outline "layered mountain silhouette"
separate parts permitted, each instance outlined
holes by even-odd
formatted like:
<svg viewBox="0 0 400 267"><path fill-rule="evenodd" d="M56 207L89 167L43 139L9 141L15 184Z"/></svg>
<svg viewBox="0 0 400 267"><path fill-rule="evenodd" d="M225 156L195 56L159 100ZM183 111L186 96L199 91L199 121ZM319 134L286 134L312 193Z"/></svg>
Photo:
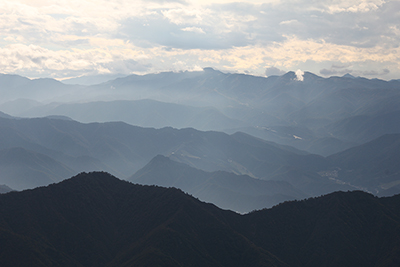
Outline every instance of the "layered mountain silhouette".
<svg viewBox="0 0 400 267"><path fill-rule="evenodd" d="M324 157L313 155L288 147L268 142L243 134L228 135L220 132L203 132L192 129L180 129L166 128L158 129L137 127L118 122L110 123L98 123L84 124L69 120L48 118L28 119L1 119L0 129L3 137L0 142L0 149L23 148L28 151L36 152L45 155L77 172L95 170L104 170L126 178L130 176L146 164L158 154L171 156L177 161L186 163L193 167L209 171L225 170L240 174L247 174L264 179L273 174L281 172L282 167L286 166L300 170L319 170L324 167ZM22 189L28 187L20 187L15 189Z"/></svg>
<svg viewBox="0 0 400 267"><path fill-rule="evenodd" d="M161 102L147 99L148 100L134 100L130 101L124 100L107 101L102 101L83 103L50 104L30 109L20 115L43 117L50 115L60 115L67 116L75 120L86 123L93 122L101 122L122 121L136 126L161 128L165 127L184 128L190 127L202 130L220 130L250 125L242 121L229 118L216 108L212 107L196 107L170 103Z"/></svg>
<svg viewBox="0 0 400 267"><path fill-rule="evenodd" d="M105 171L124 179L141 176L140 182L178 187L201 199L215 203L221 207L244 212L257 208L268 207L282 201L322 195L339 190L345 191L359 189L381 196L389 196L400 193L400 182L398 166L398 149L400 84L398 80L387 81L348 76L325 78L306 72L300 80L293 71L281 76L262 77L240 74L225 73L206 67L203 71L189 72L171 72L121 77L98 84L88 81L91 85L66 84L52 79L30 79L16 75L0 74L1 111L0 116L0 183L17 190L42 186L61 181L80 172ZM38 116L46 118L22 118ZM90 77L96 80L104 77Z"/></svg>
<svg viewBox="0 0 400 267"><path fill-rule="evenodd" d="M339 192L313 199L284 203L273 208L242 215L220 209L210 204L203 203L177 189L132 184L118 179L106 173L83 173L60 183L21 192L13 192L0 195L0 242L3 249L0 255L1 266L356 266L395 266L399 263L400 227L400 196L380 199L364 192Z"/></svg>
<svg viewBox="0 0 400 267"><path fill-rule="evenodd" d="M84 87L77 85L73 86L62 83L54 79L46 78L35 79L31 79L17 75L0 74L0 92L2 96L1 102L11 101L16 99L23 98L38 101L56 101L57 99L61 99L68 100L69 96L75 99L77 98L72 97L80 92L78 91Z"/></svg>
<svg viewBox="0 0 400 267"><path fill-rule="evenodd" d="M248 206L248 211L260 207L262 201L267 207L280 201L307 196L317 196L339 190L346 190L362 189L376 194L391 195L399 193L399 181L397 171L397 135L387 135L371 142L371 147L363 150L368 144L363 145L326 158L293 148L262 140L243 133L228 134L210 131L205 132L192 129L175 129L170 127L159 129L132 126L121 122L85 124L60 118L12 119L0 118L0 150L1 162L0 184L5 184L17 190L41 186L60 181L80 172L87 171L107 171L126 180L158 155L168 156L172 160L203 171L217 175L221 179L251 181L255 179L267 181L276 181L275 186L289 183L292 187L275 187L280 195L272 196L266 188L266 195L273 198L260 200L256 206ZM240 191L230 188L226 198L231 199ZM148 179L164 179L155 167L155 177ZM208 189L211 195L217 193L216 188L204 187ZM292 193L293 186L300 191L300 195ZM241 187L242 182L238 182L237 187ZM361 151L356 154L350 151ZM223 185L224 191L229 188ZM366 156L371 158L366 162Z"/></svg>
<svg viewBox="0 0 400 267"><path fill-rule="evenodd" d="M294 72L289 72L281 76L262 77L240 74L225 73L206 67L203 71L187 72L171 72L143 75L132 75L89 86L79 85L69 85L50 79L31 80L23 77L12 75L0 75L2 97L1 110L14 116L39 116L60 115L67 116L82 122L122 121L139 126L160 128L166 126L177 128L193 127L200 130L221 130L231 134L239 130L264 139L322 155L327 156L372 140L384 134L399 132L398 126L400 90L400 84L398 80L387 81L348 76L323 78L308 72L304 73L302 82L298 80Z"/></svg>
<svg viewBox="0 0 400 267"><path fill-rule="evenodd" d="M13 188L19 189L26 188L33 188L39 186L61 181L75 174L73 170L61 163L54 160L48 156L18 147L0 150L0 179Z"/></svg>
<svg viewBox="0 0 400 267"><path fill-rule="evenodd" d="M224 171L206 172L172 160L164 156L159 155L154 158L144 167L127 180L132 182L147 185L156 185L166 187L173 187L178 188L204 201L212 203L223 209L227 209L243 213L258 209L271 207L281 202L289 200L300 199L307 197L303 192L297 189L287 182L281 181L269 181L252 178L246 175L238 175Z"/></svg>

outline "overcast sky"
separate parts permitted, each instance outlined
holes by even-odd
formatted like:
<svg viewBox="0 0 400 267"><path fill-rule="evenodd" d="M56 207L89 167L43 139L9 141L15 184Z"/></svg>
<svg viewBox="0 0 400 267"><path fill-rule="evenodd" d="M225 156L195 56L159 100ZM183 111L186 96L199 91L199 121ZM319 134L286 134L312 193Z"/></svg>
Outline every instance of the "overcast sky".
<svg viewBox="0 0 400 267"><path fill-rule="evenodd" d="M38 77L68 78L84 75L107 74L140 74L164 71L199 70L205 67L212 67L218 70L268 76L297 70L310 71L323 77L340 76L348 73L369 78L400 79L400 0L251 0L236 2L227 1L155 0L138 1L128 0L0 0L0 73L13 73L33 78Z"/></svg>

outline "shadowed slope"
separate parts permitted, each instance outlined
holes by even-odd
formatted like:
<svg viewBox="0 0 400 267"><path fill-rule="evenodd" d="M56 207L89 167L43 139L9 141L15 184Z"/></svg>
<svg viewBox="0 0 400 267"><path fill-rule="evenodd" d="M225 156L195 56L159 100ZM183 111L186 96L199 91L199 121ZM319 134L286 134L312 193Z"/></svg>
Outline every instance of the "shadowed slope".
<svg viewBox="0 0 400 267"><path fill-rule="evenodd" d="M317 198L280 204L274 208L249 214L245 218L246 223L242 225L245 236L254 241L256 245L260 246L275 254L291 266L397 266L400 262L400 199L399 195L388 199L380 199L364 192L357 191L348 193L338 192Z"/></svg>
<svg viewBox="0 0 400 267"><path fill-rule="evenodd" d="M7 245L12 252L24 247L19 257L1 254L0 263L9 263L1 266L22 266L29 258L35 263L57 262L56 266L66 266L74 262L76 266L152 266L159 264L166 266L242 266L246 265L267 266L285 266L267 252L256 247L245 238L230 229L225 218L239 216L229 212L222 212L214 206L202 203L176 189L134 185L120 180L105 173L82 174L57 184L31 190L0 196L0 232L7 239L0 239L3 247Z"/></svg>
<svg viewBox="0 0 400 267"><path fill-rule="evenodd" d="M106 173L84 173L60 183L31 190L0 195L0 244L3 249L0 254L0 266L361 266L397 266L400 262L400 196L380 199L364 192L339 192L313 199L283 203L271 209L258 211L242 216L199 201L177 189L135 185L118 179Z"/></svg>

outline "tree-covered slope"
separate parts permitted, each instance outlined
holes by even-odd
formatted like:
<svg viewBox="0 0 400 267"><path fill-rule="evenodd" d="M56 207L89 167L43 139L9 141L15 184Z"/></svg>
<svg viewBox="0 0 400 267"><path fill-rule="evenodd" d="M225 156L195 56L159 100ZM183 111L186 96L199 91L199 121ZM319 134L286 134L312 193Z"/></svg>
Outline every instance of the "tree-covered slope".
<svg viewBox="0 0 400 267"><path fill-rule="evenodd" d="M177 189L137 185L122 181L106 173L83 173L75 177L46 187L0 195L0 242L2 249L0 256L0 266L233 266L397 266L400 261L400 197L378 198L364 192L338 192L316 198L300 201L286 202L272 208L241 215L219 209L213 205L201 202Z"/></svg>

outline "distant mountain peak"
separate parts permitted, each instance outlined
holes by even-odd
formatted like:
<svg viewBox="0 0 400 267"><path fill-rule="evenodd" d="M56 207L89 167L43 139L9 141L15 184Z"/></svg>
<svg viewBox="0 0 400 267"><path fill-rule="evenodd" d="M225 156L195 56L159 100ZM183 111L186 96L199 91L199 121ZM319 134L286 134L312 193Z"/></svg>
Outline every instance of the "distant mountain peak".
<svg viewBox="0 0 400 267"><path fill-rule="evenodd" d="M0 185L0 194L7 193L15 190L13 190L13 189L4 184L5 185Z"/></svg>
<svg viewBox="0 0 400 267"><path fill-rule="evenodd" d="M5 118L12 119L13 117L12 116L0 111L0 116L1 118Z"/></svg>
<svg viewBox="0 0 400 267"><path fill-rule="evenodd" d="M349 73L347 73L341 77L345 78L349 78L353 79L357 78Z"/></svg>
<svg viewBox="0 0 400 267"><path fill-rule="evenodd" d="M160 154L158 155L157 155L150 161L153 162L168 162L172 160L168 157Z"/></svg>
<svg viewBox="0 0 400 267"><path fill-rule="evenodd" d="M221 74L222 72L211 67L207 67L203 68L203 70L205 73L212 74Z"/></svg>
<svg viewBox="0 0 400 267"><path fill-rule="evenodd" d="M67 79L61 81L65 84L77 84L89 86L103 83L114 80L118 78L127 77L128 75L117 73L119 74L107 74L91 75L83 76Z"/></svg>
<svg viewBox="0 0 400 267"><path fill-rule="evenodd" d="M101 171L95 171L91 172L82 172L68 179L61 182L60 184L65 183L77 183L81 184L89 181L93 181L114 182L115 182L121 179L119 179L107 172Z"/></svg>
<svg viewBox="0 0 400 267"><path fill-rule="evenodd" d="M203 71L208 72L216 71L215 70L215 69L211 67L207 67L203 68Z"/></svg>

